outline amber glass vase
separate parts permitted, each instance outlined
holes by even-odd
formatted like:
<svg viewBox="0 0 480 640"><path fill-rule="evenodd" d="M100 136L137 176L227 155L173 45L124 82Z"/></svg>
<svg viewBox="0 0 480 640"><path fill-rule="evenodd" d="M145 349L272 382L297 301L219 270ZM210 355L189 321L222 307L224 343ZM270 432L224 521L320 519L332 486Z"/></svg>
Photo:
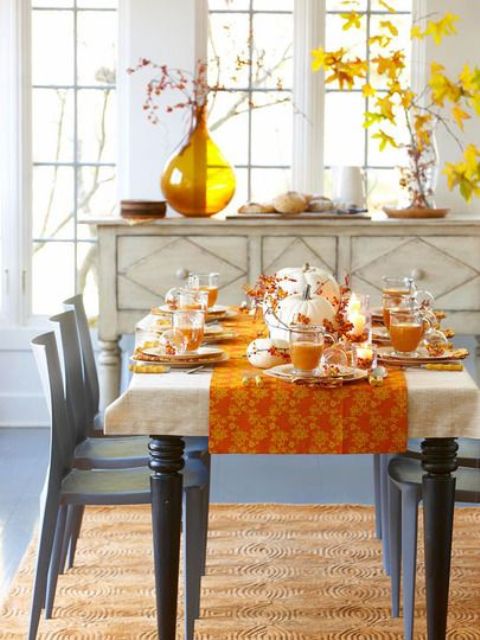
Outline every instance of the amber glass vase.
<svg viewBox="0 0 480 640"><path fill-rule="evenodd" d="M234 171L210 136L207 125L207 116L206 107L197 107L193 115L193 119L190 133L187 139L168 161L162 174L160 183L162 191L166 200L170 206L183 215L189 217L206 217L214 215L226 207L234 195L236 183Z"/></svg>

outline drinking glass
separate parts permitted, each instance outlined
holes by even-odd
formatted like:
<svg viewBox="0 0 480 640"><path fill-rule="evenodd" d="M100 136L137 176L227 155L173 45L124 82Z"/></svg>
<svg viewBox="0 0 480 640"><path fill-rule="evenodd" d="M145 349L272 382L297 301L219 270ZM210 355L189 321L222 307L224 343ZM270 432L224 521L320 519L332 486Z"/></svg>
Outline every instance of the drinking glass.
<svg viewBox="0 0 480 640"><path fill-rule="evenodd" d="M186 352L196 352L198 349L203 339L205 324L205 314L203 311L187 310L178 310L173 313L173 328L180 330L185 337L186 341Z"/></svg>
<svg viewBox="0 0 480 640"><path fill-rule="evenodd" d="M422 339L425 329L422 315L416 308L405 308L401 309L394 309L390 311L390 334L392 345L395 351L395 355L402 357L416 357L416 351Z"/></svg>
<svg viewBox="0 0 480 640"><path fill-rule="evenodd" d="M413 278L406 276L396 277L384 276L382 277L383 285L383 294L392 296L410 294L416 290L415 282Z"/></svg>
<svg viewBox="0 0 480 640"><path fill-rule="evenodd" d="M333 337L326 333L323 327L313 325L297 326L291 326L289 330L290 355L294 370L294 374L300 376L305 376L314 375L315 371L319 366L325 343L327 337L333 341Z"/></svg>
<svg viewBox="0 0 480 640"><path fill-rule="evenodd" d="M187 282L187 288L195 290L202 290L208 292L208 307L210 308L214 306L217 300L218 296L219 273L214 272L210 273L190 273Z"/></svg>
<svg viewBox="0 0 480 640"><path fill-rule="evenodd" d="M354 366L360 369L369 371L373 369L377 366L377 350L376 346L370 343L353 344L353 362Z"/></svg>
<svg viewBox="0 0 480 640"><path fill-rule="evenodd" d="M165 297L165 302L171 310L199 310L206 311L208 307L208 292L198 289L174 288L168 291Z"/></svg>

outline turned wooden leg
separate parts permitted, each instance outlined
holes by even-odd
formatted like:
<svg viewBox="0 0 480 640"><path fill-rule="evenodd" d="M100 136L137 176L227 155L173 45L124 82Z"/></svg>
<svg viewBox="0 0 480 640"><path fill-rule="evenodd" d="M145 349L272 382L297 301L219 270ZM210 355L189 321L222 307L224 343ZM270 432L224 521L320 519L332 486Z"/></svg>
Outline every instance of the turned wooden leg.
<svg viewBox="0 0 480 640"><path fill-rule="evenodd" d="M104 409L119 396L120 392L121 366L121 352L119 347L118 340L107 341L99 340L100 351L99 360L100 408Z"/></svg>
<svg viewBox="0 0 480 640"><path fill-rule="evenodd" d="M480 335L476 335L478 336L475 336L476 341L475 356L476 376L477 384L479 384L480 382Z"/></svg>
<svg viewBox="0 0 480 640"><path fill-rule="evenodd" d="M423 477L424 529L425 565L427 605L427 640L445 640L447 624L450 569L455 495L455 479L451 474L457 469L456 454L459 447L455 438L426 438L422 444L422 466L426 473Z"/></svg>
<svg viewBox="0 0 480 640"><path fill-rule="evenodd" d="M182 492L183 478L180 472L184 465L183 453L185 444L182 438L174 436L152 436L149 445L150 460L148 465L152 471L151 480L153 533L157 617L158 640L174 640L176 632L180 540L182 505Z"/></svg>

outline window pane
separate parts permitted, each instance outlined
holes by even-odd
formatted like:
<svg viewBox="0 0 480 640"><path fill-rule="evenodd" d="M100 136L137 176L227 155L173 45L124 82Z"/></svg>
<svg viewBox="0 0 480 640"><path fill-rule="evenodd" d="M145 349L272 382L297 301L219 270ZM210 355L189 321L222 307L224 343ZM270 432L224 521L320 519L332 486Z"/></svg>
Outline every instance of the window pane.
<svg viewBox="0 0 480 640"><path fill-rule="evenodd" d="M118 8L118 0L77 0L77 7L84 8L98 9L105 8L109 8L114 9Z"/></svg>
<svg viewBox="0 0 480 640"><path fill-rule="evenodd" d="M265 10L266 11L289 11L293 12L294 8L294 0L276 0L273 3L272 0L253 0L253 9L257 11Z"/></svg>
<svg viewBox="0 0 480 640"><path fill-rule="evenodd" d="M209 0L209 9L213 11L214 10L218 10L222 11L226 10L233 11L238 11L249 10L250 6L250 0Z"/></svg>
<svg viewBox="0 0 480 640"><path fill-rule="evenodd" d="M292 154L292 134L293 118L290 94L278 92L266 93L253 93L252 99L257 108L252 110L252 164L279 165L290 165Z"/></svg>
<svg viewBox="0 0 480 640"><path fill-rule="evenodd" d="M72 8L74 3L73 0L33 0L32 5L33 8L38 7L45 7L52 8L56 7L65 8Z"/></svg>
<svg viewBox="0 0 480 640"><path fill-rule="evenodd" d="M411 75L411 46L410 31L412 22L411 15L395 15L393 14L388 16L388 20L398 29L398 36L394 37L388 51L393 50L401 49L406 53L405 68L400 76L401 81L407 82ZM371 20L371 34L373 35L386 32L380 26L380 22L387 19L384 15L382 16L372 15ZM373 71L370 77L371 84L376 88L386 88L386 80L385 76L379 76ZM385 50L378 45L371 46L371 57L373 58L379 54L385 56Z"/></svg>
<svg viewBox="0 0 480 640"><path fill-rule="evenodd" d="M33 228L32 232L34 238L44 238L51 237L72 239L74 235L74 222L73 218L74 206L74 198L73 167L34 167L33 174Z"/></svg>
<svg viewBox="0 0 480 640"><path fill-rule="evenodd" d="M58 309L62 300L72 295L75 289L75 269L74 244L61 242L46 242L44 243L34 243L33 248L32 281L32 309L34 314L51 314L53 310Z"/></svg>
<svg viewBox="0 0 480 640"><path fill-rule="evenodd" d="M98 281L97 258L97 243L78 242L77 255L77 289L84 297L84 303L87 316L91 319L98 317Z"/></svg>
<svg viewBox="0 0 480 640"><path fill-rule="evenodd" d="M114 167L82 167L78 169L78 217L104 217L112 214L116 204L116 173ZM81 230L84 225L80 225Z"/></svg>
<svg viewBox="0 0 480 640"><path fill-rule="evenodd" d="M370 169L367 174L367 197L370 210L381 210L383 206L396 206L402 197L402 191L399 184L400 173L397 169L374 170Z"/></svg>
<svg viewBox="0 0 480 640"><path fill-rule="evenodd" d="M116 117L115 92L111 90L78 90L78 146L79 160L83 162L114 162L116 155Z"/></svg>
<svg viewBox="0 0 480 640"><path fill-rule="evenodd" d="M73 11L33 11L32 18L32 70L33 84L72 84L74 79L73 63Z"/></svg>
<svg viewBox="0 0 480 640"><path fill-rule="evenodd" d="M386 3L397 11L405 11L412 12L412 0L385 0ZM371 0L371 7L373 11L388 11L384 4L382 4L382 0Z"/></svg>
<svg viewBox="0 0 480 640"><path fill-rule="evenodd" d="M210 14L210 24L209 61L216 57L221 61L219 67L214 63L209 63L209 82L214 85L218 81L220 85L227 87L248 88L250 71L249 58L249 16L240 14Z"/></svg>
<svg viewBox="0 0 480 640"><path fill-rule="evenodd" d="M209 129L213 139L219 146L226 159L233 164L247 164L248 158L248 92L237 92L229 93L219 92L215 98L212 110L209 116Z"/></svg>
<svg viewBox="0 0 480 640"><path fill-rule="evenodd" d="M73 158L73 91L58 89L34 89L32 95L32 116L33 158L34 162L71 162Z"/></svg>
<svg viewBox="0 0 480 640"><path fill-rule="evenodd" d="M248 170L235 168L236 190L233 198L225 211L230 214L237 212L239 207L245 204L247 198L248 186Z"/></svg>
<svg viewBox="0 0 480 640"><path fill-rule="evenodd" d="M252 177L252 200L259 202L267 202L271 201L273 197L287 191L291 188L291 169L252 169L251 173Z"/></svg>
<svg viewBox="0 0 480 640"><path fill-rule="evenodd" d="M361 29L353 28L346 30L342 30L345 22L339 15L334 14L326 16L326 50L336 50L342 47L348 51L348 58L353 58L357 56L364 58L366 57L367 23L367 16L361 16ZM355 86L362 86L363 81L356 81ZM336 87L336 83L333 83L329 86Z"/></svg>
<svg viewBox="0 0 480 640"><path fill-rule="evenodd" d="M364 165L365 133L363 125L365 101L360 93L337 93L327 93L325 101L325 165Z"/></svg>
<svg viewBox="0 0 480 640"><path fill-rule="evenodd" d="M78 13L78 84L115 84L116 62L117 21L115 12L83 11Z"/></svg>
<svg viewBox="0 0 480 640"><path fill-rule="evenodd" d="M293 75L293 20L291 15L270 15L260 14L253 17L253 46L252 83L253 87L278 88L291 88Z"/></svg>
<svg viewBox="0 0 480 640"><path fill-rule="evenodd" d="M353 10L358 11L365 11L367 7L367 0L359 0L353 4L345 4L345 0L326 0L326 7L327 11L340 11L343 13Z"/></svg>

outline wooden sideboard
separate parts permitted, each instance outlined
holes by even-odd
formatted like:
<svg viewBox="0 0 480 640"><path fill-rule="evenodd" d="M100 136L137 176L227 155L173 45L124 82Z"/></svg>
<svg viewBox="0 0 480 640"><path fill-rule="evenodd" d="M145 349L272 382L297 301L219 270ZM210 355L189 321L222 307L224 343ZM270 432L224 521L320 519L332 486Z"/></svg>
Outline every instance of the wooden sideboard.
<svg viewBox="0 0 480 640"><path fill-rule="evenodd" d="M306 262L327 268L341 279L350 273L352 287L371 295L373 304L380 303L381 275L412 274L421 288L428 289L435 295L438 307L449 312L448 323L461 334L480 335L480 216L436 220L396 221L384 219L314 220L231 220L167 218L155 223L131 225L117 217L88 221L98 226L100 315L99 320L100 359L102 403L106 405L119 395L120 355L118 341L122 334L134 332L136 321L153 306L161 303L163 294L172 287L178 286L189 271L218 271L221 275L221 303L239 303L242 299L242 285L253 281L260 272L271 273L282 267L299 266Z"/></svg>

